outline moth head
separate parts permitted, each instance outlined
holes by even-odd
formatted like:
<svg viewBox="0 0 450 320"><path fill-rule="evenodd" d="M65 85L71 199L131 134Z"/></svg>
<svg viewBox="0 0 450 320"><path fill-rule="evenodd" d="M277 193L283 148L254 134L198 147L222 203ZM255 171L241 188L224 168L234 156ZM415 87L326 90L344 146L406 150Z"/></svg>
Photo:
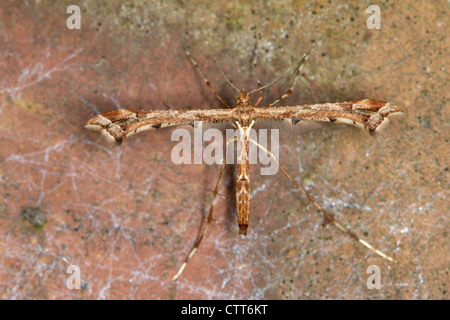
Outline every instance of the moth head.
<svg viewBox="0 0 450 320"><path fill-rule="evenodd" d="M244 91L246 90L242 90L238 96L237 95L236 100L239 104L239 102L247 103L251 102L250 95L246 92Z"/></svg>

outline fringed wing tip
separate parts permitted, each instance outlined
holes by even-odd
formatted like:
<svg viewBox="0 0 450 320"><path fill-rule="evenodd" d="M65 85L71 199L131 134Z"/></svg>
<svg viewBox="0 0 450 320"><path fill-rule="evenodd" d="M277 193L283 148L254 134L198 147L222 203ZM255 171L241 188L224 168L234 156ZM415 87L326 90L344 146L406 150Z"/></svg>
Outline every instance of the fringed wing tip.
<svg viewBox="0 0 450 320"><path fill-rule="evenodd" d="M381 109L380 107L379 113L386 117L391 116L389 117L401 115L403 114L402 110L395 105L390 103L386 103Z"/></svg>
<svg viewBox="0 0 450 320"><path fill-rule="evenodd" d="M95 124L91 124L87 123L84 127L84 128L95 131L99 131L104 129L103 127Z"/></svg>
<svg viewBox="0 0 450 320"><path fill-rule="evenodd" d="M390 103L385 103L385 105L379 109L378 113L382 115L383 116L383 120L373 129L369 129L370 134L374 136L384 130L385 127L390 123L390 119L404 115L403 111L395 105Z"/></svg>
<svg viewBox="0 0 450 320"><path fill-rule="evenodd" d="M97 115L89 120L86 124L85 127L89 129L92 129L97 131L102 129L105 128L112 123L111 120L110 120L102 115ZM94 128L97 127L99 128Z"/></svg>
<svg viewBox="0 0 450 320"><path fill-rule="evenodd" d="M105 129L101 131L101 135L105 138L107 142L112 143L116 142L117 144L121 144L123 140L123 138L117 139L119 138L114 137L107 129Z"/></svg>
<svg viewBox="0 0 450 320"><path fill-rule="evenodd" d="M116 142L116 143L120 144L123 140L123 138L119 138L114 136L107 128L108 126L111 122L107 119L100 115L98 115L89 120L84 127L87 129L96 131L100 131L101 135L104 137L107 142L112 143Z"/></svg>

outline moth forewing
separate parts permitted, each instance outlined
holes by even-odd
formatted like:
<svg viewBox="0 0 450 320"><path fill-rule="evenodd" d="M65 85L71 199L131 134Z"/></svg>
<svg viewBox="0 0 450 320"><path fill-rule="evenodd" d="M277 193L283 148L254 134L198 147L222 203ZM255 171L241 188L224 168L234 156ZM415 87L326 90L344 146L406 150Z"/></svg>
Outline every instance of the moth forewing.
<svg viewBox="0 0 450 320"><path fill-rule="evenodd" d="M294 124L301 120L344 123L363 128L371 132L376 131L382 123L386 121L388 116L393 114L402 113L400 109L394 105L385 102L374 100L365 99L363 100L348 101L333 103L315 104L280 107L260 108L256 108L256 114L258 118L265 119L290 119L291 123Z"/></svg>
<svg viewBox="0 0 450 320"><path fill-rule="evenodd" d="M231 110L219 109L204 110L200 109L188 110L143 110L121 109L105 113L94 117L88 121L85 127L89 129L102 130L102 132L108 140L113 141L121 142L126 138L143 131L152 129L156 129L173 126L189 124L193 125L195 121L218 122L229 121L231 118Z"/></svg>

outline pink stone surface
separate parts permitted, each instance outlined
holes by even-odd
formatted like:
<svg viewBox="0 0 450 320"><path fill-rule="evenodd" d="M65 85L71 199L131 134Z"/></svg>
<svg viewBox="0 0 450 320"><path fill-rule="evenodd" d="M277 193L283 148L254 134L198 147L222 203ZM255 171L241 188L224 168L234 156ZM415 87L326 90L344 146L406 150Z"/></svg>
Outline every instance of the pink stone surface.
<svg viewBox="0 0 450 320"><path fill-rule="evenodd" d="M0 133L2 137L0 153L0 299L448 299L449 268L448 139L449 47L448 2L380 1L382 30L369 30L366 25L368 2L355 1L344 4L287 1L239 2L197 1L193 3L172 1L161 2L133 1L2 1L0 8ZM220 104L199 79L182 49L187 44L217 91L231 104L236 94L224 81L204 43L210 40L225 71L238 86L253 89L258 79L265 84L311 47L312 52L293 94L283 105L369 98L393 102L406 112L403 118L393 120L375 139L358 129L342 125L280 128L281 162L335 218L399 262L390 264L331 225L324 229L322 217L281 173L274 176L259 176L259 166L251 166L251 209L249 235L245 238L238 236L233 189L235 174L232 166L227 169L216 206L215 223L178 282L170 281L192 247L207 214L220 166L196 165L174 165L171 161L171 129L147 132L128 139L120 147L106 143L98 133L85 130L82 125L94 115L119 108L220 108ZM66 27L67 5L79 4L82 16L82 30L70 30ZM263 103L267 105L283 93L292 76L288 76L266 90ZM83 288L70 290L66 286L68 265L79 265ZM377 264L381 271L381 290L366 288L368 266ZM24 218L24 213L36 212L36 219Z"/></svg>

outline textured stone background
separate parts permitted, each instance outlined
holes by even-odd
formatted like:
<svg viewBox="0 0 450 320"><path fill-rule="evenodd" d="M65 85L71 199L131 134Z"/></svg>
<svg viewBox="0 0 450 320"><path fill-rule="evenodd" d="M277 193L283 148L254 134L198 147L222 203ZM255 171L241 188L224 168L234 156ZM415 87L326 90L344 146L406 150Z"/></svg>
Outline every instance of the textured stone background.
<svg viewBox="0 0 450 320"><path fill-rule="evenodd" d="M345 5L322 1L183 1L57 1L2 1L0 8L0 111L1 115L0 178L0 299L186 299L448 299L449 268L448 137L449 2L445 1L352 1ZM405 117L395 120L375 139L356 128L339 125L281 128L281 163L339 220L383 251L394 256L399 263L388 263L331 226L323 229L323 218L281 173L274 176L259 176L258 165L251 168L252 189L250 231L247 238L238 237L235 216L233 186L235 177L232 166L227 170L216 206L216 218L221 224L214 225L178 283L170 280L193 245L207 211L220 166L194 165L174 166L169 158L173 145L170 129L139 134L118 147L106 143L97 133L83 129L84 122L96 114L122 107L156 109L189 107L216 108L221 105L203 84L182 51L187 44L216 89L231 103L236 93L227 86L204 43L209 40L226 72L239 87L254 88L258 78L265 84L311 47L312 53L292 96L284 105L366 98L390 101L404 109ZM78 4L82 10L82 30L66 29L67 5ZM66 289L67 267L72 264L81 267L82 290ZM382 289L370 291L365 284L369 265L380 265ZM381 30L368 30L366 8L373 3L381 8ZM289 75L265 91L264 105L275 100L293 77Z"/></svg>

